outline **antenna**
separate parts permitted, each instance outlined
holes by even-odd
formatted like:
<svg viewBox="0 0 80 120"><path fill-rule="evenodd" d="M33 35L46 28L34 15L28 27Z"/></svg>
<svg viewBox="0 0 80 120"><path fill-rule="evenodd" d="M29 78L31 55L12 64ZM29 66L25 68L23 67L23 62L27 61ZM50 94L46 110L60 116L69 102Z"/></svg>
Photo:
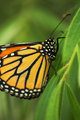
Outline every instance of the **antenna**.
<svg viewBox="0 0 80 120"><path fill-rule="evenodd" d="M72 14L64 14L62 20L60 22L55 28L52 32L50 36L50 38L53 38L53 32L54 34L56 30L65 19L70 15Z"/></svg>

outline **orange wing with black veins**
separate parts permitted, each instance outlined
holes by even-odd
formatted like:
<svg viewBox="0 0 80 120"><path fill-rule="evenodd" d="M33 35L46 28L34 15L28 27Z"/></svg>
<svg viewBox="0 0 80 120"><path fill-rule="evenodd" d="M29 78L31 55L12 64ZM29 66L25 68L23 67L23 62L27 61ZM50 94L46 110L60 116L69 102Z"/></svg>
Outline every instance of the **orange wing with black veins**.
<svg viewBox="0 0 80 120"><path fill-rule="evenodd" d="M0 51L1 51L0 56L0 88L1 90L11 94L11 95L15 95L16 97L25 98L29 98L27 99L38 97L42 91L44 87L47 80L47 75L49 70L50 64L48 60L48 56L47 55L43 56L42 55L40 52L40 51L42 48L42 44L38 44L34 45L24 45L9 47L2 47Z"/></svg>

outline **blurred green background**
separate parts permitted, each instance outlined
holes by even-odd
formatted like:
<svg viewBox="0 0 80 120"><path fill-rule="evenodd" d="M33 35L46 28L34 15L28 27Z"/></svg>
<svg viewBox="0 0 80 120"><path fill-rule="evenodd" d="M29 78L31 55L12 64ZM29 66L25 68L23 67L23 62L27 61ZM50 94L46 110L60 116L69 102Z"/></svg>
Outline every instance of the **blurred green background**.
<svg viewBox="0 0 80 120"><path fill-rule="evenodd" d="M2 0L4 1L0 1L0 44L23 42L32 41L42 41L48 38L51 32L57 24L58 24L64 13L70 12L72 15L73 16L79 5L79 4L78 0L60 0L62 1L56 0L48 0L44 1L40 0L16 0L12 1L8 0ZM62 24L60 30L64 30ZM70 19L65 22L67 22L71 19L69 18Z"/></svg>
<svg viewBox="0 0 80 120"><path fill-rule="evenodd" d="M0 0L0 42L1 46L2 44L27 42L40 41L45 41L43 40L48 39L49 36L52 31L60 21L65 13L71 13L71 17L69 18L65 21L62 24L59 28L58 31L62 30L66 33L71 20L72 20L72 18L76 12L80 4L80 1L78 0L37 0ZM7 93L0 92L0 120L33 120L35 111L36 110L36 106L40 98L39 98L32 100L20 100L19 98L11 97L12 96L5 94Z"/></svg>

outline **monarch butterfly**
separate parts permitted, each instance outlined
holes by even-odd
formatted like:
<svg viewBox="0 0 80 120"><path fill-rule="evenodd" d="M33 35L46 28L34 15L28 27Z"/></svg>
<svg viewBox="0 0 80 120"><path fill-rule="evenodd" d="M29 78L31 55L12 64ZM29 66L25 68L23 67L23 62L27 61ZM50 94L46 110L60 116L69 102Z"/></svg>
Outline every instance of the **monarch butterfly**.
<svg viewBox="0 0 80 120"><path fill-rule="evenodd" d="M55 60L57 52L58 52L59 45L58 41L60 37L55 40L54 38L48 38L50 39L43 41L45 42L41 42L25 43L20 44L2 45L0 47L0 90L2 91L6 91L4 92L9 93L13 96L14 96L21 98L28 99L39 97L39 96L44 89L48 81L48 75L51 63L51 62Z"/></svg>
<svg viewBox="0 0 80 120"><path fill-rule="evenodd" d="M49 39L44 42L29 43L23 44L17 44L4 46L0 46L0 88L1 90L11 94L17 97L24 98L29 98L27 99L38 97L43 90L46 85L48 77L49 68L50 68L51 61L55 60L58 49L58 39L57 41L57 45L54 40L55 39Z"/></svg>

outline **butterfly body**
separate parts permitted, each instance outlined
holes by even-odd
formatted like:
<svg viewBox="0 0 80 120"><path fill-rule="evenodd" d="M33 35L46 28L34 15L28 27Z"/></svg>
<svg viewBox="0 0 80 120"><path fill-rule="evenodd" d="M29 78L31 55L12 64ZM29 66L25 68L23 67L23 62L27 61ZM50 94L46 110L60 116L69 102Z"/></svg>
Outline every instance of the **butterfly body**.
<svg viewBox="0 0 80 120"><path fill-rule="evenodd" d="M49 39L43 42L27 43L20 44L4 45L0 46L0 90L4 91L11 94L13 96L14 96L27 99L35 98L39 96L44 89L48 81L48 75L50 66L52 61L55 60L58 49L58 42L57 40L57 44L54 39Z"/></svg>

